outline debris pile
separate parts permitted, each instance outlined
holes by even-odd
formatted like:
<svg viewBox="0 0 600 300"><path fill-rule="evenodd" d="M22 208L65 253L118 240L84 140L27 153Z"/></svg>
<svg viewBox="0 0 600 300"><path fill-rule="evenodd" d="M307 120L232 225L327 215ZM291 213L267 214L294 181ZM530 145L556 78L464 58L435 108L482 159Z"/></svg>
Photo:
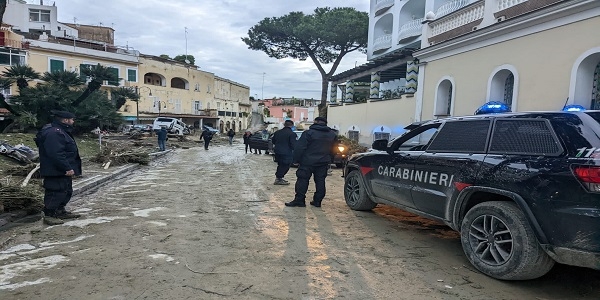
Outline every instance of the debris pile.
<svg viewBox="0 0 600 300"><path fill-rule="evenodd" d="M30 214L39 213L43 208L43 191L40 185L38 184L29 185L24 187L12 182L3 180L0 184L0 207L5 211L26 210ZM0 213L3 211L0 208Z"/></svg>
<svg viewBox="0 0 600 300"><path fill-rule="evenodd" d="M138 163L144 165L148 165L150 161L150 157L147 152L145 152L138 150L127 150L119 152L111 147L109 146L103 148L100 152L91 158L90 161L103 164L103 165L109 162L113 165L121 165L129 163Z"/></svg>
<svg viewBox="0 0 600 300"><path fill-rule="evenodd" d="M36 168L36 164L32 163L31 164L25 165L21 165L8 167L5 171L5 174L9 175L16 176L26 177L32 170ZM39 171L38 171L33 174L33 178L39 178Z"/></svg>
<svg viewBox="0 0 600 300"><path fill-rule="evenodd" d="M356 141L348 138L344 136L338 136L338 138L341 143L349 148L348 152L348 156L356 153L360 153L367 152L368 148L361 145Z"/></svg>

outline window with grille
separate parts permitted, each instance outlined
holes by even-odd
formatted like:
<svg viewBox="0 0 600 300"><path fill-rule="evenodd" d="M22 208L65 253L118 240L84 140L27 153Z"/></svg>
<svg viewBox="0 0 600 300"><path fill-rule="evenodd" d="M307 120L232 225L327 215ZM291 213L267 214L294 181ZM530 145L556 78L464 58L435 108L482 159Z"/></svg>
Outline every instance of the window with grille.
<svg viewBox="0 0 600 300"><path fill-rule="evenodd" d="M491 124L491 120L470 120L468 121L456 121L446 122L438 131L427 150L429 152L446 152L469 153L485 153L486 149L487 141Z"/></svg>
<svg viewBox="0 0 600 300"><path fill-rule="evenodd" d="M548 155L557 155L561 153L562 149L557 140L551 128L550 124L547 120L531 119L497 119L494 128L490 144L489 153L502 154Z"/></svg>
<svg viewBox="0 0 600 300"><path fill-rule="evenodd" d="M514 88L514 76L511 72L506 79L504 85L504 103L505 103L512 109L513 92Z"/></svg>
<svg viewBox="0 0 600 300"><path fill-rule="evenodd" d="M348 131L348 138L351 140L357 141L358 143L359 139L359 133L361 132L357 131Z"/></svg>
<svg viewBox="0 0 600 300"><path fill-rule="evenodd" d="M593 78L592 98L591 99L592 102L591 109L596 110L600 109L600 61L596 66Z"/></svg>
<svg viewBox="0 0 600 300"><path fill-rule="evenodd" d="M390 133L379 132L375 132L374 135L374 140L379 140L383 139L388 140L390 139Z"/></svg>

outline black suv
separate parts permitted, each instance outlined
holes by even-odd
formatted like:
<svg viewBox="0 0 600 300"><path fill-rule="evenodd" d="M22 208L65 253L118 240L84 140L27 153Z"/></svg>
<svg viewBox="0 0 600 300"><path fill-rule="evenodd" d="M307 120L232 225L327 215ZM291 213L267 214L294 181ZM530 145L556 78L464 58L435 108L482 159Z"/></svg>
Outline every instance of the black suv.
<svg viewBox="0 0 600 300"><path fill-rule="evenodd" d="M460 232L462 247L469 261L482 273L495 278L507 280L525 280L539 277L547 273L556 262L600 270L600 111L578 112L545 112L515 113L460 117L429 121L407 126L409 131L392 141L378 140L373 143L373 151L352 156L345 167L344 195L347 205L353 210L371 210L379 203L388 204L444 223Z"/></svg>

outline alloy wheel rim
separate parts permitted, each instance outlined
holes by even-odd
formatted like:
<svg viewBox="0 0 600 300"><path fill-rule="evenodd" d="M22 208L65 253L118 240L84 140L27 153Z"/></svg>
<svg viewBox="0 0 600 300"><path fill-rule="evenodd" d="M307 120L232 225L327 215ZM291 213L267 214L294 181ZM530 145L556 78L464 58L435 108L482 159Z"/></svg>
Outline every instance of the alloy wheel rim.
<svg viewBox="0 0 600 300"><path fill-rule="evenodd" d="M358 201L360 194L360 186L356 177L357 176L352 176L354 177L349 178L346 183L346 199L349 204L356 204Z"/></svg>
<svg viewBox="0 0 600 300"><path fill-rule="evenodd" d="M502 220L492 215L483 215L476 218L472 223L469 229L469 243L473 252L480 260L489 265L498 266L507 262L512 256L514 243L511 231Z"/></svg>

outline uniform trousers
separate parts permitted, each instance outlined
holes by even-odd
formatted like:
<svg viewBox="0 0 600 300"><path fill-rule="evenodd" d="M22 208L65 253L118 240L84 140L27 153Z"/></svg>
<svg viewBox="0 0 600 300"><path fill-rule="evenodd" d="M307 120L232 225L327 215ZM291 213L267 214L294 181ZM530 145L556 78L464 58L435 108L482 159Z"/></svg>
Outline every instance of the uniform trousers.
<svg viewBox="0 0 600 300"><path fill-rule="evenodd" d="M313 201L320 203L325 196L326 192L325 180L327 176L328 165L311 166L307 166L300 164L296 172L297 180L295 186L295 197L293 201L298 202L305 202L306 194L311 176L314 176L314 180L316 188L315 192L313 196Z"/></svg>

